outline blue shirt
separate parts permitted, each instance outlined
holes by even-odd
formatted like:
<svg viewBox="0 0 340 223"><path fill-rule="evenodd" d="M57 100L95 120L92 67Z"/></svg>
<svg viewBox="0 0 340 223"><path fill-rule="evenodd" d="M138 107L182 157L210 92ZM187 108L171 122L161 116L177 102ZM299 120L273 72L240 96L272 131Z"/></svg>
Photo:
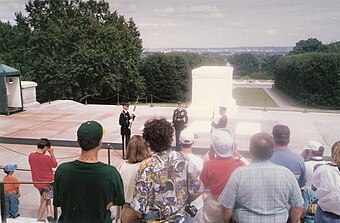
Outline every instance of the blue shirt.
<svg viewBox="0 0 340 223"><path fill-rule="evenodd" d="M274 164L269 161L263 161L261 162L255 162L249 165L238 168L233 172L223 191L217 201L226 208L233 209L235 220L239 223L254 223L263 222L280 223L287 222L289 212L288 205L295 207L303 207L303 201L300 189L294 176L288 169Z"/></svg>
<svg viewBox="0 0 340 223"><path fill-rule="evenodd" d="M287 148L274 148L274 153L270 160L272 163L283 166L289 169L295 176L298 181L298 183L301 187L305 185L307 181L306 170L304 160L302 156L294 153L292 152Z"/></svg>
<svg viewBox="0 0 340 223"><path fill-rule="evenodd" d="M309 207L316 198L315 199L315 194L313 190L310 188L306 188L301 190L303 199L304 199L304 209L306 210L306 214L303 220L303 223L314 223L314 214L309 212Z"/></svg>

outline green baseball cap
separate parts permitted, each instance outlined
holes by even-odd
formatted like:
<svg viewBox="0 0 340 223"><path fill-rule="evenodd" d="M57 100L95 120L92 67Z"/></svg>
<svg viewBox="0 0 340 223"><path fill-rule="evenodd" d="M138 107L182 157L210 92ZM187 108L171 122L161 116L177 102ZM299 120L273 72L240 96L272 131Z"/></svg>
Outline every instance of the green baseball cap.
<svg viewBox="0 0 340 223"><path fill-rule="evenodd" d="M95 121L87 121L83 123L82 123L77 132L78 141L83 139L87 139L98 140L98 141L102 138L103 134L103 128L100 123L99 123Z"/></svg>

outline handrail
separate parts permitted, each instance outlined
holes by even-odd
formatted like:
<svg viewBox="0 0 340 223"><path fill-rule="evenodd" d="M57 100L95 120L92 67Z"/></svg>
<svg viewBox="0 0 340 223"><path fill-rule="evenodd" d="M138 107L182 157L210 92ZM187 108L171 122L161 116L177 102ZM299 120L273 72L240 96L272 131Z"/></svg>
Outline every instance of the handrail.
<svg viewBox="0 0 340 223"><path fill-rule="evenodd" d="M6 209L5 199L4 184L50 184L54 182L39 182L21 181L16 182L6 181L0 181L0 190L1 208L1 223L5 223L7 222ZM54 218L57 222L58 216L58 214L57 207L54 207L53 210L54 214Z"/></svg>
<svg viewBox="0 0 340 223"><path fill-rule="evenodd" d="M13 182L4 181L0 181L0 186L1 212L1 223L7 223L6 214L5 199L4 184L13 184ZM111 156L110 152L112 151L117 154L112 155L115 156L120 156L120 154L116 151L113 148L110 144L108 144L106 145L107 153L107 159L108 165L111 165ZM20 184L50 184L53 182L39 182L23 181L15 182L15 183ZM56 221L58 218L58 214L57 207L54 207L54 217ZM25 171L29 172L32 170L28 169L16 168L17 171ZM0 169L3 169L3 166L2 168L0 164Z"/></svg>

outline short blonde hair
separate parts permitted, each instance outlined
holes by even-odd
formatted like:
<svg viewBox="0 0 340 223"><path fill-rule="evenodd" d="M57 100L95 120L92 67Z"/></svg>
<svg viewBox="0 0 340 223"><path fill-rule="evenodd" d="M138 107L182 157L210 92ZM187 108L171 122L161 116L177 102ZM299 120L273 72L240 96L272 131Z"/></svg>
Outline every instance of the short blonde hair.
<svg viewBox="0 0 340 223"><path fill-rule="evenodd" d="M331 149L331 154L332 162L334 162L334 164L339 165L340 165L340 141L339 141L335 143L334 143Z"/></svg>
<svg viewBox="0 0 340 223"><path fill-rule="evenodd" d="M131 163L138 163L151 156L151 154L148 148L145 144L143 139L141 135L135 135L131 137L127 146L127 152L126 157L128 162Z"/></svg>

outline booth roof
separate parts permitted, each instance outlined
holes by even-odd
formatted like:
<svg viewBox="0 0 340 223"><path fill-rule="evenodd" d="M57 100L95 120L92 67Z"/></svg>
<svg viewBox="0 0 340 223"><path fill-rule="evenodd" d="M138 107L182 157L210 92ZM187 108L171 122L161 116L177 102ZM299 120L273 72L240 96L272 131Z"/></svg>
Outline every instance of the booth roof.
<svg viewBox="0 0 340 223"><path fill-rule="evenodd" d="M3 64L0 64L0 76L16 76L20 75L20 71L16 69Z"/></svg>

